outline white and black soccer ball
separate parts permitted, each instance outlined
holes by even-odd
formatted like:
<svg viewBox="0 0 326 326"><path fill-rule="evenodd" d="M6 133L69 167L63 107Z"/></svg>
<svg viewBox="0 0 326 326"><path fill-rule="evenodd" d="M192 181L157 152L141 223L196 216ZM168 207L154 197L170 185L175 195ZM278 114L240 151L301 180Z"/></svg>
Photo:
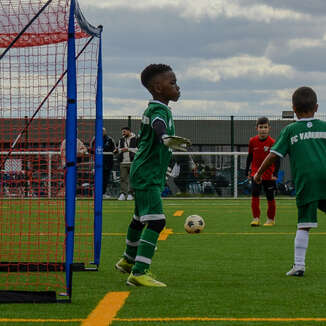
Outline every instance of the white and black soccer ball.
<svg viewBox="0 0 326 326"><path fill-rule="evenodd" d="M187 217L185 221L184 227L187 233L198 233L202 232L205 226L205 224L204 220L201 216L197 215L191 215Z"/></svg>

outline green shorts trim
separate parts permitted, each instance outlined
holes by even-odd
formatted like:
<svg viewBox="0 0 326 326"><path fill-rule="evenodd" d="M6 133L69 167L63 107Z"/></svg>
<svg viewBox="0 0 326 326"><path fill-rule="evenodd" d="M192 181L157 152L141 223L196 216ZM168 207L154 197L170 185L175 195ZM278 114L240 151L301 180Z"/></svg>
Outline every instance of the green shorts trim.
<svg viewBox="0 0 326 326"><path fill-rule="evenodd" d="M148 221L165 219L165 214L164 216L161 195L161 191L160 187L156 187L148 190L135 190L135 202L134 219L139 221L143 223Z"/></svg>
<svg viewBox="0 0 326 326"><path fill-rule="evenodd" d="M317 209L321 209L324 213L326 210L326 200L316 200L318 201L314 201L302 206L298 206L298 228L315 228L318 226L317 219Z"/></svg>

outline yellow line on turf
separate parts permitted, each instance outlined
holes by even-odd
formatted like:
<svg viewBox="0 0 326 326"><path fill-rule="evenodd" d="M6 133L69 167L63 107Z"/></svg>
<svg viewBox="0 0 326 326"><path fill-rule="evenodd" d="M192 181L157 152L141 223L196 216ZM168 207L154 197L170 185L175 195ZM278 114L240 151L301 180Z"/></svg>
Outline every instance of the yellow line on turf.
<svg viewBox="0 0 326 326"><path fill-rule="evenodd" d="M176 212L172 215L175 216L182 216L184 212L183 210L179 210L175 211Z"/></svg>
<svg viewBox="0 0 326 326"><path fill-rule="evenodd" d="M204 235L292 235L296 233L294 232L207 232L203 231L203 232L199 234ZM176 232L173 234L182 235L186 235L186 233L182 232ZM310 233L313 234L319 234L317 233ZM322 233L325 235L326 233Z"/></svg>
<svg viewBox="0 0 326 326"><path fill-rule="evenodd" d="M16 322L20 323L20 322L24 323L28 322L33 323L46 323L50 322L63 323L80 322L84 320L82 319L29 319L23 318L25 319L11 318L13 319L7 318L0 318L0 323Z"/></svg>
<svg viewBox="0 0 326 326"><path fill-rule="evenodd" d="M259 321L266 322L305 322L310 321L317 322L321 322L326 321L326 318L234 318L230 317L230 318L223 317L219 318L199 317L178 317L172 318L166 317L168 318L114 318L114 321L129 322L167 322L172 321L170 322L179 321L216 321L214 322L223 321L228 321L251 322L261 322Z"/></svg>
<svg viewBox="0 0 326 326"><path fill-rule="evenodd" d="M104 236L126 236L126 233L117 233L119 232L115 233L111 233L105 232L101 234Z"/></svg>
<svg viewBox="0 0 326 326"><path fill-rule="evenodd" d="M292 235L296 233L294 232L254 232L256 231L250 232L209 232L203 231L200 235ZM16 233L10 235L28 235L32 236L36 235L43 236L53 235L57 235L57 233L49 233L51 234L43 233ZM115 233L103 232L102 235L105 236L126 236L126 233L117 232ZM94 234L92 233L75 233L75 235L80 236L91 236ZM326 232L311 232L310 235L326 235ZM183 232L173 232L169 234L183 235L187 235L187 233ZM0 233L0 237L2 235L6 235L8 234L2 233ZM59 234L59 235L64 236L65 234L61 233L63 234Z"/></svg>
<svg viewBox="0 0 326 326"><path fill-rule="evenodd" d="M296 233L294 232L245 232L209 232L203 231L203 232L199 234L204 235L292 235ZM102 233L103 236L124 236L127 234L125 233ZM326 232L312 232L309 234L314 235L326 235ZM173 232L173 234L180 235L188 235L187 233L183 232ZM92 234L87 234L90 235Z"/></svg>
<svg viewBox="0 0 326 326"><path fill-rule="evenodd" d="M224 321L249 322L310 322L308 321L317 322L325 322L326 318L324 317L315 318L311 317L293 318L246 318L224 317L217 318L211 317L177 317L155 318L114 318L114 316L109 320L103 321L103 323L96 319L95 324L88 324L86 325L98 326L103 326L101 325L109 326L113 321L120 322L159 322L196 321L200 322L201 321L215 322ZM84 323L89 319L41 319L11 318L0 318L0 323L24 323L28 322L33 323L52 323L50 322L70 323L74 322L76 323L83 322L82 326L87 324Z"/></svg>
<svg viewBox="0 0 326 326"><path fill-rule="evenodd" d="M169 235L172 234L173 234L173 230L171 229L164 228L160 234L158 240L166 240Z"/></svg>
<svg viewBox="0 0 326 326"><path fill-rule="evenodd" d="M130 292L109 292L99 303L95 309L91 313L82 323L81 326L107 326L111 324L114 318L118 312L124 304Z"/></svg>

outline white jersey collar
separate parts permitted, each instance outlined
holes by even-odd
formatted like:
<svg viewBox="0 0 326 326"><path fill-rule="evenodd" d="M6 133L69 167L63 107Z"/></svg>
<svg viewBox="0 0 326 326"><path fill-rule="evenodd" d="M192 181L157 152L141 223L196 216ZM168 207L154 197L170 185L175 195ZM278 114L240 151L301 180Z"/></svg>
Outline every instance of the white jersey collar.
<svg viewBox="0 0 326 326"><path fill-rule="evenodd" d="M156 100L150 100L149 103L155 103L160 104L164 106L170 110L172 109L164 103L160 101Z"/></svg>
<svg viewBox="0 0 326 326"><path fill-rule="evenodd" d="M297 120L299 121L306 121L317 120L317 118L313 117L311 118L303 118Z"/></svg>

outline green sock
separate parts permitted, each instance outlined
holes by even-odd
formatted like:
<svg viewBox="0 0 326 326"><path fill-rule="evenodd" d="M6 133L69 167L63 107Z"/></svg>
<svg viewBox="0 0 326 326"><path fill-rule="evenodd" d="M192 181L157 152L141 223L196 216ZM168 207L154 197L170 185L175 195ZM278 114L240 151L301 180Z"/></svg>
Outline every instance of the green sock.
<svg viewBox="0 0 326 326"><path fill-rule="evenodd" d="M132 270L134 274L144 274L146 270L148 270L150 266L155 251L156 245L159 235L160 234L150 229L146 228L142 234L141 236L140 243L138 247L137 254L135 260L135 264Z"/></svg>
<svg viewBox="0 0 326 326"><path fill-rule="evenodd" d="M134 229L129 226L126 239L126 249L124 255L124 256L129 262L134 263L137 252L137 249L139 245L139 241L141 236L142 230L138 230Z"/></svg>

